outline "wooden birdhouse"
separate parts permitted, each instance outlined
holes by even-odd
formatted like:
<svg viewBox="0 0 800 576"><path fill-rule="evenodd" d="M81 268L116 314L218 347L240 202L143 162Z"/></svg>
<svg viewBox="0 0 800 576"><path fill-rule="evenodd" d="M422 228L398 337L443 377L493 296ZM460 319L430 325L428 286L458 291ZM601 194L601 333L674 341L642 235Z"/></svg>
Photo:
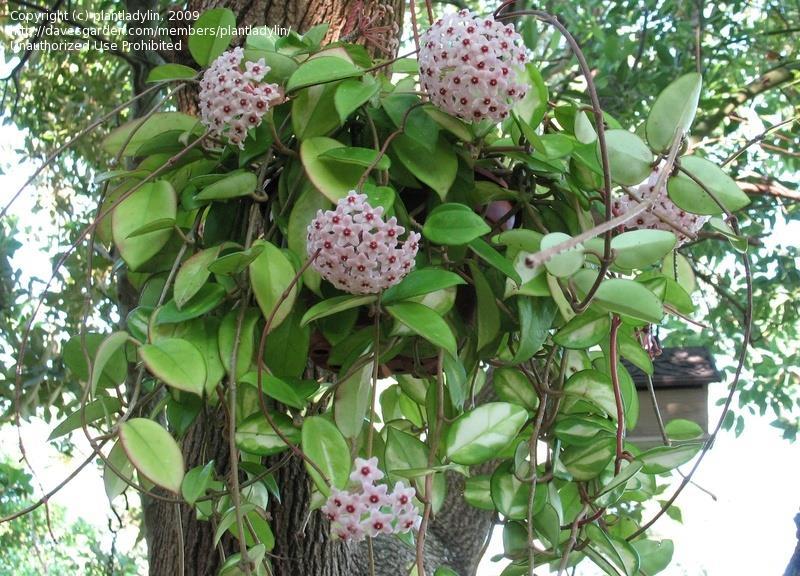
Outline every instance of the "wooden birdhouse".
<svg viewBox="0 0 800 576"><path fill-rule="evenodd" d="M700 425L705 433L704 439L708 437L708 397L707 388L710 383L719 381L720 377L712 356L708 350L702 347L664 348L662 354L654 359L653 387L662 419L666 423L673 419L680 418L693 421ZM636 427L628 433L628 439L641 447L646 448L663 443L648 387L647 375L630 364L625 363L637 388L640 408L640 415Z"/></svg>

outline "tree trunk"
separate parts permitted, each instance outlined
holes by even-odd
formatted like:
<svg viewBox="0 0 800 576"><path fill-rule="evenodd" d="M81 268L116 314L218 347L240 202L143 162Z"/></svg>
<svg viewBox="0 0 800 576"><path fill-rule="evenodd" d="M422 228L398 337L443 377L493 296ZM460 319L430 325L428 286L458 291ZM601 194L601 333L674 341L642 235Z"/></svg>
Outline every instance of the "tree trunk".
<svg viewBox="0 0 800 576"><path fill-rule="evenodd" d="M272 499L268 510L276 544L270 556L274 576L352 576L369 574L366 545L349 545L330 540L328 522L317 512L310 512L310 484L302 462L295 457L274 474L282 499ZM214 525L210 522L199 521L191 507L149 499L144 505L145 532L147 537L151 576L172 576L182 573L189 576L215 575L221 564L220 547L215 548L213 542ZM284 27L301 33L320 22L330 23L327 40L331 41L352 33L357 26L359 16L369 15L376 4L374 0L190 0L188 10L201 10L225 6L235 12L238 26L263 25ZM443 509L430 526L426 542L426 569L431 575L437 566L447 565L463 576L473 575L492 525L492 514L469 507L463 499L463 478L454 474L448 477L448 491ZM187 469L214 458L218 477L226 479L229 472L227 434L223 411L217 410L199 419L181 442ZM383 536L374 541L375 572L380 576L405 576L415 562L415 551L396 539ZM387 0L385 4L392 5L397 23L402 29L403 0ZM223 539L222 548L226 556L237 551L237 544ZM179 105L186 111L191 111L195 104L185 96ZM170 61L186 61L188 53L166 55Z"/></svg>

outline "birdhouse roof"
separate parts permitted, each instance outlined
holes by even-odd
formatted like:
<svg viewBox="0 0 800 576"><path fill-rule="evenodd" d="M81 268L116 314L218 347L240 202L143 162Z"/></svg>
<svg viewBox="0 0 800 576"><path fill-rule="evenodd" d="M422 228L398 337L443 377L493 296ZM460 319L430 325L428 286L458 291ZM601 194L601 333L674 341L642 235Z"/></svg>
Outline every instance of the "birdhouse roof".
<svg viewBox="0 0 800 576"><path fill-rule="evenodd" d="M655 389L674 388L698 388L720 380L721 375L717 369L712 355L705 347L664 348L660 356L653 360L654 367L653 384ZM647 389L647 375L639 369L628 362L623 360L637 388L642 389Z"/></svg>

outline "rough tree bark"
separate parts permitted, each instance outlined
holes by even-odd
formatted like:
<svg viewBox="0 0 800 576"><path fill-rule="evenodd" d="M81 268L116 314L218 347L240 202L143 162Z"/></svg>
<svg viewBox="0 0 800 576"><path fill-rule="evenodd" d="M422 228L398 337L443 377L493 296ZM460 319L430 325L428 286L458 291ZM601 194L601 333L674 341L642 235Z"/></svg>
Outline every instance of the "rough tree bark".
<svg viewBox="0 0 800 576"><path fill-rule="evenodd" d="M298 459L292 459L275 474L281 493L281 502L271 501L269 512L276 541L271 558L275 576L354 576L368 573L366 546L350 546L330 541L327 523L319 513L309 513L310 485L302 464ZM173 576L180 573L180 562L184 565L183 573L189 576L210 576L216 574L221 563L219 551L213 544L213 523L197 520L192 508L147 498L144 503L144 518L151 576ZM431 574L438 565L448 565L463 576L474 575L493 522L492 514L469 507L463 499L463 478L454 474L447 478L448 489L445 504L430 526L426 544L426 567ZM189 0L188 10L228 7L236 13L238 25L262 25L286 27L301 33L315 24L330 22L329 42L352 31L357 14L370 10L376 0ZM226 424L221 410L202 415L181 442L187 469L214 458L218 476L224 479L229 473ZM375 540L376 573L380 576L405 576L414 562L414 551L392 538L382 537ZM386 0L392 7L401 29L405 0ZM185 111L193 108L192 99L184 98L180 104ZM229 540L221 545L228 554L236 549ZM187 54L174 54L169 60L183 61Z"/></svg>

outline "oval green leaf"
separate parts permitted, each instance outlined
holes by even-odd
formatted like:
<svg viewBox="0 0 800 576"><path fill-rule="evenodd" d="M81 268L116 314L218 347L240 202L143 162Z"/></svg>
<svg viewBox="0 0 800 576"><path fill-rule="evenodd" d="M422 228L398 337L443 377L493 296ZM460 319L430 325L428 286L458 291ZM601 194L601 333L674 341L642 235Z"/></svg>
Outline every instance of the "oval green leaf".
<svg viewBox="0 0 800 576"><path fill-rule="evenodd" d="M133 466L146 478L155 484L175 493L179 493L184 475L184 462L180 447L167 430L157 423L151 420L143 418L134 418L121 424L119 428L119 437L124 450Z"/></svg>
<svg viewBox="0 0 800 576"><path fill-rule="evenodd" d="M174 388L202 396L205 387L206 375L205 360L202 353L189 341L177 338L163 338L152 344L144 345L138 350L148 371L168 385Z"/></svg>
<svg viewBox="0 0 800 576"><path fill-rule="evenodd" d="M478 407L460 416L448 430L446 456L455 463L469 465L479 464L492 458L515 438L527 420L528 412L520 406L504 402L491 402Z"/></svg>
<svg viewBox="0 0 800 576"><path fill-rule="evenodd" d="M683 134L687 134L695 116L702 85L702 77L697 73L689 73L680 77L668 85L659 95L653 105L647 119L645 127L646 135L651 148L657 152L666 152L671 147L675 134L679 131Z"/></svg>

